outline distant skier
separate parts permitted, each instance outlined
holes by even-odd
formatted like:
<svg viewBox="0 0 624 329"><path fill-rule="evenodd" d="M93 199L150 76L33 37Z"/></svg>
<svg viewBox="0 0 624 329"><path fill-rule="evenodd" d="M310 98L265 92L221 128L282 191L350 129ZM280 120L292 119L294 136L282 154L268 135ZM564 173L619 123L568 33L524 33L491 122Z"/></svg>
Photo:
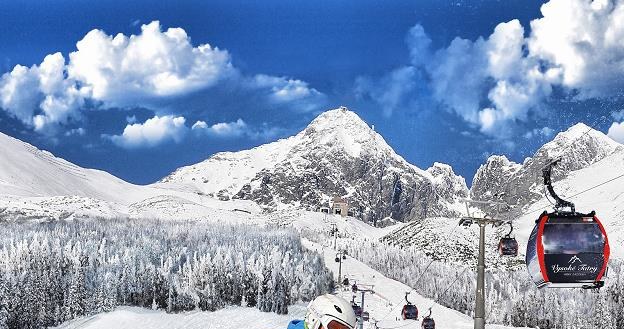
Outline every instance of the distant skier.
<svg viewBox="0 0 624 329"><path fill-rule="evenodd" d="M354 329L356 324L356 317L351 305L348 301L333 295L327 294L318 297L309 304L307 313L304 320L294 320L289 323L287 329Z"/></svg>

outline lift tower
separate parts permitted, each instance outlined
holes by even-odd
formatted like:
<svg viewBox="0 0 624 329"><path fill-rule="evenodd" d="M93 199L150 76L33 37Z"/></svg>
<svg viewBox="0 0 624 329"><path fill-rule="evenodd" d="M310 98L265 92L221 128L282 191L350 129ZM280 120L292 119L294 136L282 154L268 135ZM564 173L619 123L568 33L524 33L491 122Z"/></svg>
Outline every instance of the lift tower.
<svg viewBox="0 0 624 329"><path fill-rule="evenodd" d="M482 217L476 217L471 214L469 204L478 204L495 205L499 211L501 206L506 205L505 203L496 202L467 200L462 200L466 203L467 217L463 217L459 222L459 226L470 226L473 224L477 224L480 230L479 237L479 251L477 269L477 279L476 300L474 322L474 329L485 329L485 246L485 229L487 225L491 225L497 227L503 224L505 221L487 216L487 214Z"/></svg>

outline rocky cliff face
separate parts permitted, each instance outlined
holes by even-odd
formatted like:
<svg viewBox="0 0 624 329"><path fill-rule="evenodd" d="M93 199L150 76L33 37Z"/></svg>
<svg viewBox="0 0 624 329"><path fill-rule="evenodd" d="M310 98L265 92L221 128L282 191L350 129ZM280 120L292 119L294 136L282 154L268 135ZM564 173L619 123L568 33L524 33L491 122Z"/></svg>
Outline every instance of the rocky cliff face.
<svg viewBox="0 0 624 329"><path fill-rule="evenodd" d="M356 217L373 222L389 216L401 221L428 216L450 216L456 214L453 207L459 197L468 197L468 190L463 178L454 174L450 166L437 164L425 171L412 165L395 153L385 140L355 114L343 107L322 114L296 136L247 151L225 154L218 154L200 164L180 169L163 180L169 182L193 182L199 188L209 193L216 193L223 197L253 200L270 210L290 206L314 209L329 204L332 196L340 196L347 199ZM242 161L256 169L245 172L244 183L234 171L241 172L240 168L234 170L231 159L238 163ZM238 183L232 183L226 179L231 176L238 179ZM226 186L216 192L211 186ZM219 177L203 170L218 171Z"/></svg>

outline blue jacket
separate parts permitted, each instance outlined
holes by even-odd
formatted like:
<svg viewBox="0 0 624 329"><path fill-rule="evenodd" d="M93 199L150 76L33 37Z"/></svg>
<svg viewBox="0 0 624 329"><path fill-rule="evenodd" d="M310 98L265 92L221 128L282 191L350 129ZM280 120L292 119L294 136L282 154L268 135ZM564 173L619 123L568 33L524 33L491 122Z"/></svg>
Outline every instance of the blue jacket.
<svg viewBox="0 0 624 329"><path fill-rule="evenodd" d="M290 322L287 328L288 329L305 329L304 325L304 321L302 320L294 320Z"/></svg>

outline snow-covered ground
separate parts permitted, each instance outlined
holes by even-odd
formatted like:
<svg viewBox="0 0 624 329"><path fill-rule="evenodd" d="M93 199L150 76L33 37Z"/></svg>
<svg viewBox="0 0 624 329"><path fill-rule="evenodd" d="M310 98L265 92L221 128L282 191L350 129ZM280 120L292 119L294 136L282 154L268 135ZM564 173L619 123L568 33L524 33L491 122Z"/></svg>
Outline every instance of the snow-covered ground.
<svg viewBox="0 0 624 329"><path fill-rule="evenodd" d="M305 313L306 305L299 304L289 307L289 315L280 315L262 312L255 308L237 307L231 307L213 312L203 312L199 311L174 314L169 314L160 310L152 310L136 307L120 307L113 311L73 320L56 327L58 329L132 329L140 328L147 329L249 329L285 329L290 319L302 318Z"/></svg>

